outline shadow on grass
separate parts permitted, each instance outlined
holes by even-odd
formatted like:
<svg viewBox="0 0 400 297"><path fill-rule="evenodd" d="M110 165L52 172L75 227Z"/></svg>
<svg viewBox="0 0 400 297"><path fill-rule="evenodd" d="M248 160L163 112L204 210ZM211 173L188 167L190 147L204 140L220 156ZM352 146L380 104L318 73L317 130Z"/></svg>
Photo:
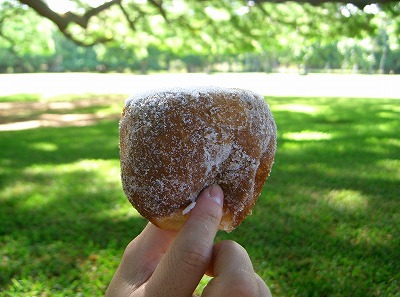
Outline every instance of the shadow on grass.
<svg viewBox="0 0 400 297"><path fill-rule="evenodd" d="M45 128L1 133L1 145L2 151L1 162L8 167L22 169L30 166L34 164L57 164L68 163L87 158L92 159L119 159L118 138L118 121L103 121L95 125L82 127Z"/></svg>
<svg viewBox="0 0 400 297"><path fill-rule="evenodd" d="M393 296L399 291L400 227L399 206L400 180L399 100L300 98L270 98L269 102L278 126L278 149L274 167L252 216L231 234L219 233L218 240L233 239L245 246L254 262L255 268L271 287L275 296ZM81 127L47 128L1 133L0 186L0 213L2 220L0 227L0 286L4 292L19 294L51 296L82 295L101 296L114 272L125 245L142 230L146 221L138 217L123 195L119 181L118 126L117 121L102 121L93 126Z"/></svg>

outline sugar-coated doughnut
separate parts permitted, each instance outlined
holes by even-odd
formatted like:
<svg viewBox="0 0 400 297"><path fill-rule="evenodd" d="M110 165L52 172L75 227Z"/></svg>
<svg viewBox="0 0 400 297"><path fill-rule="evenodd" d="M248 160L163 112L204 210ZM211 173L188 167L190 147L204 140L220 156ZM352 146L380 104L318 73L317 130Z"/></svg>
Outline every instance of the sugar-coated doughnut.
<svg viewBox="0 0 400 297"><path fill-rule="evenodd" d="M252 210L262 189L263 185L271 170L276 148L276 126L269 108L262 96L247 90L212 87L187 87L151 91L135 95L126 101L120 121L120 144L121 176L124 191L129 200L139 213L160 228L178 231L187 218L200 192L205 188L216 183L222 187L224 194L223 217L219 228L229 232L239 225Z"/></svg>

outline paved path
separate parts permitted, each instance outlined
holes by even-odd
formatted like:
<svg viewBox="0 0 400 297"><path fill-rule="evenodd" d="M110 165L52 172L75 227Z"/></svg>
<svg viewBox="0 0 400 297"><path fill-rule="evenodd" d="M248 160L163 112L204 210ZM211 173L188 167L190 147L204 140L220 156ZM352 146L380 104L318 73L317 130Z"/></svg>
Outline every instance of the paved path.
<svg viewBox="0 0 400 297"><path fill-rule="evenodd" d="M298 96L376 98L389 98L400 99L400 75L345 75L323 74L312 74L304 76L293 74L234 73L230 74L163 74L145 75L121 74L73 73L59 73L55 74L0 74L0 96L12 94L31 93L47 96L66 94L82 94L86 93L101 94L133 94L144 90L169 86L204 85L212 85L243 88L252 90L268 96Z"/></svg>

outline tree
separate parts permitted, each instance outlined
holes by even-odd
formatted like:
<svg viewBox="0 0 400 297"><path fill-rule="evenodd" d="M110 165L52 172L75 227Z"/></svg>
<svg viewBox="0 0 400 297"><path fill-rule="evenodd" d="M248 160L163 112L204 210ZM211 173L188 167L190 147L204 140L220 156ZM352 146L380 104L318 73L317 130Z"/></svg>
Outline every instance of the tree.
<svg viewBox="0 0 400 297"><path fill-rule="evenodd" d="M295 1L275 0L215 0L203 1L181 0L0 0L0 61L3 55L22 57L27 54L62 51L54 36L54 29L79 46L92 47L97 54L96 58L81 48L78 52L70 55L71 60L88 54L92 60L102 64L107 68L125 69L139 66L144 73L149 66L157 68L154 55L159 52L164 54L166 64L174 57L186 62L188 68L194 69L211 65L228 57L242 55L250 69L271 69L277 62L289 63L293 62L293 53L299 63L314 65L328 64L336 67L339 53L334 51L341 37L360 39L370 36L379 36L381 28L380 21L382 17L390 19L391 28L388 32L386 56L379 55L382 61L392 61L387 55L397 52L393 45L397 43L400 30L400 2L389 0L346 1L308 0ZM248 63L249 53L260 55L251 61L255 64L250 67ZM321 54L326 48L332 52L328 57ZM69 5L60 10L62 3ZM72 46L65 43L66 48Z"/></svg>
<svg viewBox="0 0 400 297"><path fill-rule="evenodd" d="M354 0L350 1L318 0L305 0L297 1L297 11L307 11L305 17L284 9L278 3L286 3L286 0L255 0L251 1L235 0L194 1L186 0L150 0L146 1L126 0L114 0L100 1L100 5L91 7L89 0L68 0L72 9L59 13L53 4L57 2L66 2L61 0L21 0L17 1L5 0L15 6L19 3L22 9L30 9L54 23L63 34L78 44L83 45L90 45L118 41L117 35L139 35L144 32L157 39L177 32L195 37L202 37L204 31L211 31L216 34L236 31L240 38L241 46L251 44L251 37L253 33L264 33L263 24L269 24L266 29L274 31L273 24L298 29L309 35L316 32L313 27L318 23L314 22L314 17L320 20L321 15L328 20L337 32L343 28L344 18L348 14L355 17L346 19L347 26L354 31L362 29L371 30L369 23L370 17L369 13L364 13L363 9L369 5L376 5L378 9L387 11L397 17L400 15L400 6L398 1L388 0ZM311 4L319 8L312 11ZM155 31L155 26L162 29ZM247 20L242 19L247 16ZM136 37L141 40L140 36Z"/></svg>

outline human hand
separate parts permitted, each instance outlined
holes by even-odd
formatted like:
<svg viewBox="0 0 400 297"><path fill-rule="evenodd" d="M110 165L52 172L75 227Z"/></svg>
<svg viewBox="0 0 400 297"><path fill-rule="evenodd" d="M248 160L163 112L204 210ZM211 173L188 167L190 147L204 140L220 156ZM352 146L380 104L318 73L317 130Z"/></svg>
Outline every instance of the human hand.
<svg viewBox="0 0 400 297"><path fill-rule="evenodd" d="M205 273L213 277L204 290L202 296L207 297L228 297L243 296L250 297L271 296L268 288L262 279L255 273L250 259L245 249L235 242L231 241L223 241L214 245L214 240L222 215L223 194L220 186L214 185L204 190L199 196L189 218L179 232L164 230L160 229L149 223L142 232L127 246L120 264L106 292L106 297L153 297L157 296L170 297L186 297L191 296Z"/></svg>

